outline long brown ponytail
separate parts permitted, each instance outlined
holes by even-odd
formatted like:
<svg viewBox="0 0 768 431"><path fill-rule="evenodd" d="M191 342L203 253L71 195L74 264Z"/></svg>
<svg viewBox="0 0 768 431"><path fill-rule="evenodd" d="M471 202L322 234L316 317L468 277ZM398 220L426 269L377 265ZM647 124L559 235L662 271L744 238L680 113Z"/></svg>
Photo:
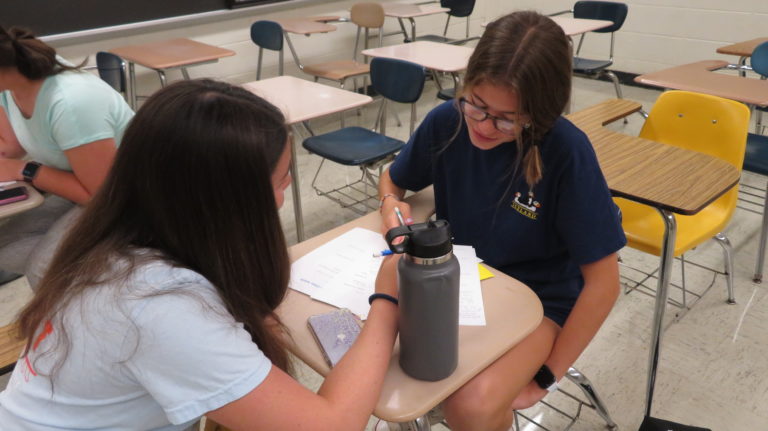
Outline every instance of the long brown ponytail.
<svg viewBox="0 0 768 431"><path fill-rule="evenodd" d="M24 76L31 80L38 80L68 70L77 70L83 65L73 66L62 63L57 59L55 49L36 38L32 32L24 28L12 27L7 30L0 26L0 67L14 67Z"/></svg>

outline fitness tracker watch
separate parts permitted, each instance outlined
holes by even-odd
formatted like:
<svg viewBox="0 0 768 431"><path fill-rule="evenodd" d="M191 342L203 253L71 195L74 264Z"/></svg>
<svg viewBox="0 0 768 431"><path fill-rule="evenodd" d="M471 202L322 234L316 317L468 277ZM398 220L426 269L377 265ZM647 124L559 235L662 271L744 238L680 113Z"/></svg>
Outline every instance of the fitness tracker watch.
<svg viewBox="0 0 768 431"><path fill-rule="evenodd" d="M35 177L36 176L41 165L40 163L32 161L27 162L22 171L23 180L28 183L32 183Z"/></svg>
<svg viewBox="0 0 768 431"><path fill-rule="evenodd" d="M537 384L541 388L547 390L548 393L551 393L557 390L558 386L557 380L554 375L550 369L547 365L542 365L542 366L535 375L533 379Z"/></svg>

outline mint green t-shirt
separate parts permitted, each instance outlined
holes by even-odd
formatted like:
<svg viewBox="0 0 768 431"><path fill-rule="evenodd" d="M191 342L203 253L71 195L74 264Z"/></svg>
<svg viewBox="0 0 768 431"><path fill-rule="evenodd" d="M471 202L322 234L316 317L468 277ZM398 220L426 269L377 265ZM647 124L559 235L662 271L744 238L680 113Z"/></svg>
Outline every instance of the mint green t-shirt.
<svg viewBox="0 0 768 431"><path fill-rule="evenodd" d="M66 171L73 171L63 151L103 139L114 138L118 146L125 129L133 116L133 112L121 95L99 78L87 72L67 71L46 78L37 96L32 118L25 118L18 108L10 92L4 91L0 93L0 104L6 113L17 138L31 160Z"/></svg>

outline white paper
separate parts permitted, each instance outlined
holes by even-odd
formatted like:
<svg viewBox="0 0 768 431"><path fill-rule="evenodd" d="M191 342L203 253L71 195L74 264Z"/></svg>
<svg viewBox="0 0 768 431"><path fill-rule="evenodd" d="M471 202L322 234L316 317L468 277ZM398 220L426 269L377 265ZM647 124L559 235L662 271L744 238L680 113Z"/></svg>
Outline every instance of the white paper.
<svg viewBox="0 0 768 431"><path fill-rule="evenodd" d="M460 266L460 318L459 316L460 325L467 326L484 326L486 325L478 265L479 260L473 247L461 245L454 245L453 250L454 255L456 256Z"/></svg>
<svg viewBox="0 0 768 431"><path fill-rule="evenodd" d="M375 291L375 281L382 259L372 255L389 248L380 233L361 228L354 228L323 245L292 263L290 287L301 292L309 295L314 299L342 308L347 308L365 320L369 311L368 297ZM461 271L460 284L460 325L481 326L486 325L477 262L474 249L469 246L454 246L454 253L459 261Z"/></svg>

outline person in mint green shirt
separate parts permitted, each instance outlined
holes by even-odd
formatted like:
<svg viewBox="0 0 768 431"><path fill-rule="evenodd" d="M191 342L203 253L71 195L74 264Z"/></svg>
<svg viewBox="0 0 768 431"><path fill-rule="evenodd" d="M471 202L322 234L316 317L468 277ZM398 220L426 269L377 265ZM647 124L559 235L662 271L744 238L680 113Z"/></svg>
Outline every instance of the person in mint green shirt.
<svg viewBox="0 0 768 431"><path fill-rule="evenodd" d="M24 272L30 253L53 223L74 206L86 204L102 184L111 166L119 141L133 114L123 97L95 75L82 71L57 57L54 49L36 38L28 31L18 28L4 29L0 27L0 181L26 181L36 188L47 193L45 203L36 209L21 214L0 226L0 268L4 273L0 274L0 284Z"/></svg>

